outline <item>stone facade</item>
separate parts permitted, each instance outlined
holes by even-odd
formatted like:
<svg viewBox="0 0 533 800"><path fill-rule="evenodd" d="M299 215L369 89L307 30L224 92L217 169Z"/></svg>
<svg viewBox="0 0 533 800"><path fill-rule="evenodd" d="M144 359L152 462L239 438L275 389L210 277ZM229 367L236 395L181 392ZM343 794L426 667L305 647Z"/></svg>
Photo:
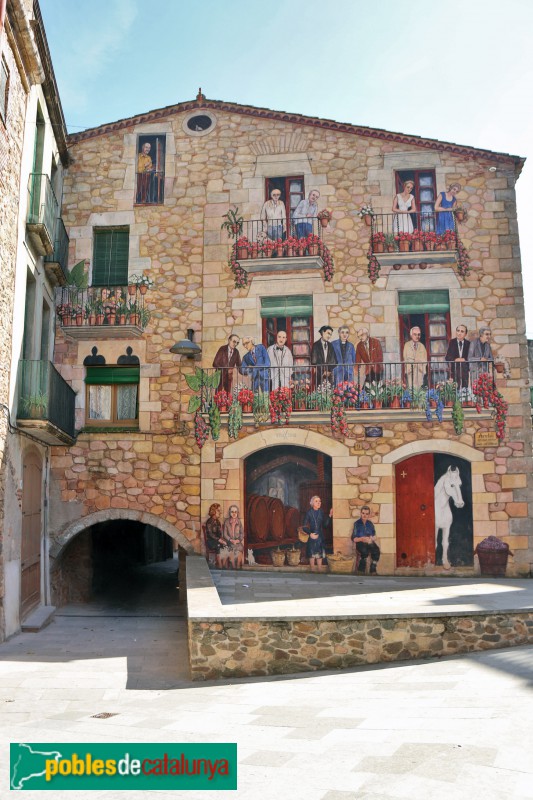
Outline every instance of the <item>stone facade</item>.
<svg viewBox="0 0 533 800"><path fill-rule="evenodd" d="M155 283L146 298L152 316L141 340L115 342L111 333L97 346L110 365L129 343L140 359L139 432L84 432L73 447L52 449L50 531L54 549L60 552L66 529L108 509L121 511L124 519L147 513L175 531L175 538L202 552L201 525L212 502L245 508L245 458L263 448L294 444L331 456L335 550L349 551L352 526L362 503L370 503L383 553L382 572L396 573L395 464L421 453L449 453L471 464L474 545L491 533L502 538L515 554L507 574L528 575L533 558L528 512L531 495L531 436L526 339L514 186L522 161L510 156L308 118L207 101L200 95L196 101L70 136L71 163L65 181L63 216L70 235L70 263L87 258L91 277L95 226L129 226L129 275L145 272ZM498 447L477 447L475 434L494 428L489 413L466 412L464 433L456 436L448 412L442 424L425 422L421 414L383 415L381 438L366 439L363 424L377 424L376 416L352 418L347 436L335 438L327 421L317 415L300 424L294 414L289 428L243 426L237 441L230 441L225 423L218 442L209 441L200 452L195 442L192 416L186 412L191 394L184 379L194 368L168 350L191 327L204 352L196 365L210 368L216 351L232 332L261 339L261 300L267 297L312 294L314 341L321 326L347 324L353 334L363 324L382 342L385 361L401 361L397 293L430 288L449 291L451 326L464 321L472 332L483 324L491 325L495 353L507 362L507 372L497 383L509 405L506 438ZM452 263L431 263L426 272L383 266L375 285L366 274L369 231L357 214L362 204L371 201L376 212L390 213L395 170L433 170L439 190L458 180L470 214L459 232L471 259L471 274L463 280ZM257 219L265 196L265 180L289 175L303 175L306 196L312 187L320 190L320 207L332 210L332 221L323 236L335 260L334 280L326 282L321 270L293 271L289 264L274 273L250 274L247 287L237 289L228 262L230 244L220 224L230 205L237 204L245 219ZM166 153L163 205L134 205L137 141L140 136L165 135ZM54 363L77 391L77 425L83 427L86 413L83 361L95 343L89 336L74 339L58 327ZM211 117L209 130L191 132L186 123L195 113ZM460 572L475 575L474 566Z"/></svg>

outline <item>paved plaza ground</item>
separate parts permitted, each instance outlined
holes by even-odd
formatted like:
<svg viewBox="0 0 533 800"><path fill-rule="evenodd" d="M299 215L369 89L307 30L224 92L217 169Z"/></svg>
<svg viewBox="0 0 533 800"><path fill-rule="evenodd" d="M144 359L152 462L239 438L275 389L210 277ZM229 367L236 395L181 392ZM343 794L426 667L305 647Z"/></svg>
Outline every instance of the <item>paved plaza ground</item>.
<svg viewBox="0 0 533 800"><path fill-rule="evenodd" d="M528 646L445 659L367 666L340 672L192 684L188 677L185 617L178 611L175 568L169 561L162 567L146 569L146 581L138 580L133 597L126 600L117 583L106 596L87 606L69 606L59 610L51 624L37 634L23 633L0 646L1 798L8 795L8 745L9 741L62 742L238 742L239 787L236 793L204 792L200 796L263 800L382 800L402 798L440 800L533 798L533 694L533 647ZM276 576L241 572L214 574L223 603L235 602L241 590L276 602ZM304 575L291 591L317 593L316 576ZM77 792L78 797L125 798L125 792ZM163 799L194 796L189 792L154 792ZM278 593L286 594L291 577L278 576ZM330 587L345 597L350 589L343 579ZM448 588L462 598L471 597L471 587L459 594L455 581ZM367 579L364 593L376 592L378 584ZM103 711L114 715L104 720L93 717ZM133 799L149 794L135 791L126 795Z"/></svg>

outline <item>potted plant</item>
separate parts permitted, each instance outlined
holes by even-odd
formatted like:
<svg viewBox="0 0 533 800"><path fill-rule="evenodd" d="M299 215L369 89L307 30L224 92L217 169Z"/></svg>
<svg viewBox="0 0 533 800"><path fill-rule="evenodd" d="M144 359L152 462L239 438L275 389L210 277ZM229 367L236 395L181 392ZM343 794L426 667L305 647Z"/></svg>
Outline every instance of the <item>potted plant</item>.
<svg viewBox="0 0 533 800"><path fill-rule="evenodd" d="M96 324L96 315L94 306L94 302L89 300L85 305L84 309L85 311L85 318L87 321L88 325L93 326Z"/></svg>
<svg viewBox="0 0 533 800"><path fill-rule="evenodd" d="M401 399L403 395L403 387L399 380L392 379L386 383L386 390L387 394L390 399L390 408L401 408Z"/></svg>
<svg viewBox="0 0 533 800"><path fill-rule="evenodd" d="M298 239L293 236L289 236L285 242L286 251L288 257L293 257L298 246Z"/></svg>
<svg viewBox="0 0 533 800"><path fill-rule="evenodd" d="M403 408L410 409L411 407L412 400L412 396L409 390L407 389L403 391L403 392L401 400L401 405Z"/></svg>
<svg viewBox="0 0 533 800"><path fill-rule="evenodd" d="M270 410L269 405L269 394L260 390L254 395L252 409L256 427L265 422L269 419Z"/></svg>
<svg viewBox="0 0 533 800"><path fill-rule="evenodd" d="M289 424L290 417L292 409L292 401L290 389L287 387L280 387L270 392L270 416L272 424L282 425L282 417L285 417L285 424Z"/></svg>
<svg viewBox="0 0 533 800"><path fill-rule="evenodd" d="M298 256L300 256L301 257L305 255L307 246L307 237L302 237L297 240L297 248Z"/></svg>
<svg viewBox="0 0 533 800"><path fill-rule="evenodd" d="M423 248L424 239L425 237L424 232L418 229L414 229L411 235L412 247L412 251L421 251Z"/></svg>
<svg viewBox="0 0 533 800"><path fill-rule="evenodd" d="M452 380L448 380L443 384L439 386L441 396L446 407L453 407L455 401L457 397L457 384Z"/></svg>
<svg viewBox="0 0 533 800"><path fill-rule="evenodd" d="M447 229L442 236L442 240L448 250L452 250L456 249L457 239L455 231L451 230L452 229Z"/></svg>
<svg viewBox="0 0 533 800"><path fill-rule="evenodd" d="M118 304L117 309L117 323L120 325L125 325L128 317L128 307L125 301L123 301Z"/></svg>
<svg viewBox="0 0 533 800"><path fill-rule="evenodd" d="M284 244L283 240L279 238L274 242L275 248L275 253L277 257L282 257L283 255Z"/></svg>
<svg viewBox="0 0 533 800"><path fill-rule="evenodd" d="M239 211L238 206L235 205L226 212L223 216L224 221L221 226L221 230L227 230L228 238L240 236L243 228L243 217L239 215Z"/></svg>
<svg viewBox="0 0 533 800"><path fill-rule="evenodd" d="M412 407L419 410L426 410L427 394L427 390L423 387L417 387L413 386L410 391L412 396Z"/></svg>
<svg viewBox="0 0 533 800"><path fill-rule="evenodd" d="M437 234L433 231L425 231L423 234L423 241L425 250L431 251L435 250L437 238Z"/></svg>
<svg viewBox="0 0 533 800"><path fill-rule="evenodd" d="M441 251L447 249L446 243L444 240L444 234L436 234L435 243L435 250Z"/></svg>
<svg viewBox="0 0 533 800"><path fill-rule="evenodd" d="M371 399L373 408L378 409L382 408L385 390L384 384L380 381L371 381L367 386L367 392Z"/></svg>
<svg viewBox="0 0 533 800"><path fill-rule="evenodd" d="M308 252L310 256L314 256L318 255L321 242L320 238L315 234L310 233L307 238L307 246Z"/></svg>
<svg viewBox="0 0 533 800"><path fill-rule="evenodd" d="M237 256L239 260L244 260L248 258L250 250L250 243L247 237L243 235L243 237L238 238L236 244Z"/></svg>
<svg viewBox="0 0 533 800"><path fill-rule="evenodd" d="M377 252L380 253L384 252L385 246L385 234L382 232L377 232L372 234L371 239L373 252Z"/></svg>
<svg viewBox="0 0 533 800"><path fill-rule="evenodd" d="M329 210L325 209L317 213L317 217L320 223L323 228L327 227L332 217L332 213Z"/></svg>
<svg viewBox="0 0 533 800"><path fill-rule="evenodd" d="M329 381L326 380L322 382L310 396L310 407L315 410L323 412L330 411L333 400L333 387Z"/></svg>
<svg viewBox="0 0 533 800"><path fill-rule="evenodd" d="M234 400L229 408L228 425L228 433L230 438L237 439L243 424L243 408L241 404L238 400Z"/></svg>
<svg viewBox="0 0 533 800"><path fill-rule="evenodd" d="M82 326L83 324L84 316L83 309L81 305L77 305L74 310L74 314L75 320L77 326Z"/></svg>
<svg viewBox="0 0 533 800"><path fill-rule="evenodd" d="M139 291L142 295L146 294L149 289L153 288L154 283L152 279L147 276L143 274L139 276L135 275L130 278L130 283L135 285Z"/></svg>
<svg viewBox="0 0 533 800"><path fill-rule="evenodd" d="M364 409L368 409L372 407L372 403L371 398L369 394L364 388L359 391L359 408Z"/></svg>
<svg viewBox="0 0 533 800"><path fill-rule="evenodd" d="M409 252L411 243L412 235L407 232L401 231L395 235L395 238L398 243L398 248L400 252Z"/></svg>
<svg viewBox="0 0 533 800"><path fill-rule="evenodd" d="M22 408L24 415L34 419L39 419L43 417L46 411L48 404L48 397L46 393L37 393L26 397L22 397Z"/></svg>
<svg viewBox="0 0 533 800"><path fill-rule="evenodd" d="M364 220L364 221L367 226L371 226L372 222L372 219L375 214L372 207L371 202L363 205L358 213L359 217Z"/></svg>
<svg viewBox="0 0 533 800"><path fill-rule="evenodd" d="M397 249L395 239L393 234L386 234L385 237L385 248L387 252L395 252Z"/></svg>
<svg viewBox="0 0 533 800"><path fill-rule="evenodd" d="M136 302L130 302L128 309L129 320L132 325L139 326L140 324L140 305ZM97 324L102 324L100 323L97 322Z"/></svg>
<svg viewBox="0 0 533 800"><path fill-rule="evenodd" d="M304 380L300 380L294 381L291 385L292 395L295 410L306 410L306 403L309 396L310 382L308 378Z"/></svg>
<svg viewBox="0 0 533 800"><path fill-rule="evenodd" d="M272 257L273 252L276 247L275 242L265 236L259 244L259 256L262 257L268 258Z"/></svg>
<svg viewBox="0 0 533 800"><path fill-rule="evenodd" d="M221 413L226 413L230 404L231 399L227 392L222 388L215 393L214 398L214 402L218 408Z"/></svg>
<svg viewBox="0 0 533 800"><path fill-rule="evenodd" d="M443 403L439 392L435 389L429 389L427 392L426 415L427 422L432 420L432 411L433 409L439 422L442 422Z"/></svg>
<svg viewBox="0 0 533 800"><path fill-rule="evenodd" d="M454 211L456 220L459 222L463 222L467 220L468 216L467 211L465 206L461 204L456 206Z"/></svg>
<svg viewBox="0 0 533 800"><path fill-rule="evenodd" d="M237 399L242 408L245 413L252 413L252 408L254 396L253 391L247 388L241 388L237 395Z"/></svg>

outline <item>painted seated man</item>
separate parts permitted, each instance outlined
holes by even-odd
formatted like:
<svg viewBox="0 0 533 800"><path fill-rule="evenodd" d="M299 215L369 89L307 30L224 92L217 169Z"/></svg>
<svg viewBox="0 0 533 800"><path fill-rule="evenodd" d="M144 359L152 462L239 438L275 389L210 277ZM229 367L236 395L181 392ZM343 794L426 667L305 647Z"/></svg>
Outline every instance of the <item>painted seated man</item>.
<svg viewBox="0 0 533 800"><path fill-rule="evenodd" d="M360 514L360 518L355 522L351 538L360 557L358 572L362 573L366 573L366 565L368 556L371 556L370 574L377 574L377 566L380 556L380 549L377 543L375 528L370 519L371 511L369 507L365 505L361 509Z"/></svg>
<svg viewBox="0 0 533 800"><path fill-rule="evenodd" d="M250 375L252 380L252 390L256 393L260 391L269 392L270 370L270 359L266 349L262 344L256 344L255 339L251 337L242 337L242 343L247 352L243 357L240 371L242 375Z"/></svg>
<svg viewBox="0 0 533 800"><path fill-rule="evenodd" d="M337 365L333 371L335 385L345 382L354 382L354 366L356 362L356 353L354 345L349 340L350 333L348 326L341 326L338 330L339 338L331 342L337 361Z"/></svg>

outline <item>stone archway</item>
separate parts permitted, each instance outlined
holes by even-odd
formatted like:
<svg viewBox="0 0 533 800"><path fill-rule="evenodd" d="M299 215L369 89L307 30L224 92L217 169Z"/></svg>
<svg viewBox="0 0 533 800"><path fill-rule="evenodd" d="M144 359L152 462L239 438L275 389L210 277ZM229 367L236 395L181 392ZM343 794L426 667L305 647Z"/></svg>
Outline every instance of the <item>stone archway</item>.
<svg viewBox="0 0 533 800"><path fill-rule="evenodd" d="M62 553L65 547L82 531L100 523L116 520L120 520L137 522L157 528L172 538L186 553L191 554L195 552L191 542L179 531L173 525L162 518L150 513L125 509L106 509L81 518L70 524L60 532L50 536L50 559L57 559Z"/></svg>

